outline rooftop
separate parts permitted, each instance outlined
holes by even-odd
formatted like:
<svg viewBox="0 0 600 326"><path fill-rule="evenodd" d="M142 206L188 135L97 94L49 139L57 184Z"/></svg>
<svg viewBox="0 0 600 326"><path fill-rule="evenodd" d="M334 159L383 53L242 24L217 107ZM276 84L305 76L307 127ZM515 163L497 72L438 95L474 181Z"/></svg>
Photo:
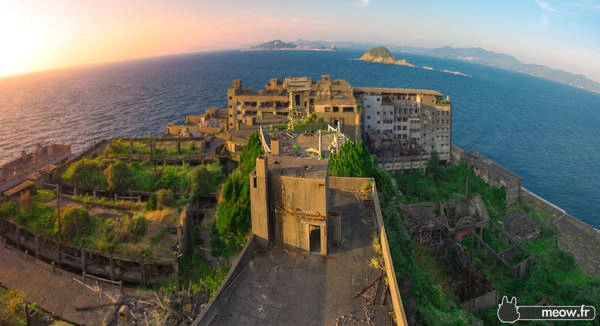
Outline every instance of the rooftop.
<svg viewBox="0 0 600 326"><path fill-rule="evenodd" d="M232 292L223 304L221 312L214 323L221 325L310 325L363 324L386 325L390 324L391 300L385 290L385 281L378 285L376 279L382 275L383 271L370 265L371 259L377 255L372 246L374 209L365 205L354 193L334 190L332 208L341 211L344 243L341 248L332 248L328 256L315 255L295 250L288 250L276 247L268 250L257 251L232 288ZM365 292L360 294L366 288Z"/></svg>

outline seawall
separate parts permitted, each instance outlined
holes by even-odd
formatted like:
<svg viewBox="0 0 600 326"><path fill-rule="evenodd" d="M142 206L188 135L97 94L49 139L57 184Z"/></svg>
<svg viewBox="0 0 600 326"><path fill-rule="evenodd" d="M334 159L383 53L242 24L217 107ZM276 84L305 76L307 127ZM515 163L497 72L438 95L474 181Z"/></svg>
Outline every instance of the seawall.
<svg viewBox="0 0 600 326"><path fill-rule="evenodd" d="M553 226L557 234L557 245L561 248L573 254L579 266L585 271L594 275L600 276L600 230L569 214L563 209L551 202L534 193L521 185L520 199L534 204L551 213L551 216L542 216L541 218ZM451 156L454 163L460 162L463 151L461 148L453 144Z"/></svg>

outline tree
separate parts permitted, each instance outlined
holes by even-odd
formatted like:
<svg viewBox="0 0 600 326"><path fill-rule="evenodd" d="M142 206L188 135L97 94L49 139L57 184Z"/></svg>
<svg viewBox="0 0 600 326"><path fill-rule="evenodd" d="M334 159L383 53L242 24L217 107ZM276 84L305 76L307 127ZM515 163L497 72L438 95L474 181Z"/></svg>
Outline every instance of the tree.
<svg viewBox="0 0 600 326"><path fill-rule="evenodd" d="M427 165L426 173L428 177L429 177L437 183L441 180L444 180L446 176L446 170L440 164L439 154L435 151L430 152L430 158Z"/></svg>
<svg viewBox="0 0 600 326"><path fill-rule="evenodd" d="M61 235L65 239L72 239L74 238L92 234L94 227L93 220L88 211L84 207L68 205L62 212L60 219L56 221L55 226L56 233Z"/></svg>
<svg viewBox="0 0 600 326"><path fill-rule="evenodd" d="M212 192L216 192L224 177L221 171L216 166L212 169L205 165L201 165L196 167L190 172L188 176L189 194L192 202L197 202L203 197Z"/></svg>
<svg viewBox="0 0 600 326"><path fill-rule="evenodd" d="M83 159L72 163L62 177L65 181L72 182L79 186L92 186L97 185L101 186L105 184L105 181L102 174L102 170L98 164L94 161L87 159Z"/></svg>
<svg viewBox="0 0 600 326"><path fill-rule="evenodd" d="M127 164L121 161L117 161L107 167L104 171L104 175L106 179L107 184L107 188L110 192L117 193L124 193L131 186L132 182L131 172Z"/></svg>
<svg viewBox="0 0 600 326"><path fill-rule="evenodd" d="M329 160L329 173L334 176L345 177L371 177L373 174L374 165L370 154L366 146L361 141L346 140L340 147L339 152L331 154Z"/></svg>
<svg viewBox="0 0 600 326"><path fill-rule="evenodd" d="M169 207L175 206L176 203L174 194L173 193L170 189L168 190L164 189L160 189L155 192L156 196L156 209L157 209L161 210L166 208Z"/></svg>

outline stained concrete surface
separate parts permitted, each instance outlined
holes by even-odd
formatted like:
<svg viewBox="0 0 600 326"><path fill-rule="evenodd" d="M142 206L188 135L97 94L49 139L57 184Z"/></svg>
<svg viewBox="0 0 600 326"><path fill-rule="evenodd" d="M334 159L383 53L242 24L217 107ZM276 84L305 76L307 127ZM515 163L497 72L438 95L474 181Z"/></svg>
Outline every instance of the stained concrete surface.
<svg viewBox="0 0 600 326"><path fill-rule="evenodd" d="M0 283L10 289L20 289L25 292L27 301L36 303L42 308L70 322L82 325L101 325L110 315L114 311L115 307L110 296L118 300L117 288L101 285L102 291L95 291L89 288L100 289L93 283L87 287L79 282L81 277L56 268L54 272L50 266L10 247L0 244Z"/></svg>
<svg viewBox="0 0 600 326"><path fill-rule="evenodd" d="M373 306L372 301L377 290L377 282L363 294L354 298L363 289L382 274L382 270L370 266L370 261L376 254L371 244L374 230L373 217L373 208L367 208L354 193L335 191L332 209L342 210L342 233L344 241L342 247L330 247L328 257L292 249L276 248L258 250L233 287L231 293L220 314L211 324L216 325L351 325L355 324L390 325L391 300L388 294L385 306L381 306L385 289L385 273Z"/></svg>

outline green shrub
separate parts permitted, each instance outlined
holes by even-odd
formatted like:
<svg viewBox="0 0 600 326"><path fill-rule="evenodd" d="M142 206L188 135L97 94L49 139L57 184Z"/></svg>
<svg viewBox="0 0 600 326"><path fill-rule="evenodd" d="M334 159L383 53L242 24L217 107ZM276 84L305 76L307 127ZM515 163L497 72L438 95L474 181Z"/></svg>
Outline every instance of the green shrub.
<svg viewBox="0 0 600 326"><path fill-rule="evenodd" d="M175 198L173 192L170 190L163 189L159 189L159 190L155 192L156 196L156 209L161 210L165 208L172 207L176 204Z"/></svg>
<svg viewBox="0 0 600 326"><path fill-rule="evenodd" d="M60 221L55 221L55 231L65 239L71 240L75 238L93 234L94 230L94 222L88 211L83 207L69 205L62 210Z"/></svg>
<svg viewBox="0 0 600 326"><path fill-rule="evenodd" d="M9 201L5 203L0 207L0 217L2 217L6 218L15 216L17 209L17 204L13 201Z"/></svg>
<svg viewBox="0 0 600 326"><path fill-rule="evenodd" d="M345 177L372 177L374 165L370 154L366 146L361 141L347 140L342 144L341 144L339 152L331 154L329 160L329 173L334 176Z"/></svg>
<svg viewBox="0 0 600 326"><path fill-rule="evenodd" d="M11 289L7 290L3 290L0 293L0 325L25 325L25 319L26 317L24 313L25 297L25 293L21 290L16 290Z"/></svg>
<svg viewBox="0 0 600 326"><path fill-rule="evenodd" d="M136 237L136 240L138 240L144 236L146 234L148 226L148 222L144 215L135 215L131 220L128 226L128 230Z"/></svg>
<svg viewBox="0 0 600 326"><path fill-rule="evenodd" d="M95 186L106 186L106 180L103 173L104 168L95 161L88 159L82 159L71 164L65 173L63 174L62 179L68 182L72 182L76 185L81 186L86 186L90 187Z"/></svg>
<svg viewBox="0 0 600 326"><path fill-rule="evenodd" d="M114 193L125 193L131 186L133 184L131 172L127 164L121 161L118 161L114 163L109 165L104 171L104 176L106 180L107 186L107 190Z"/></svg>
<svg viewBox="0 0 600 326"><path fill-rule="evenodd" d="M210 193L217 191L224 178L224 176L218 164L214 165L200 165L191 170L188 176L189 194L190 198L193 202L197 202L201 198Z"/></svg>

